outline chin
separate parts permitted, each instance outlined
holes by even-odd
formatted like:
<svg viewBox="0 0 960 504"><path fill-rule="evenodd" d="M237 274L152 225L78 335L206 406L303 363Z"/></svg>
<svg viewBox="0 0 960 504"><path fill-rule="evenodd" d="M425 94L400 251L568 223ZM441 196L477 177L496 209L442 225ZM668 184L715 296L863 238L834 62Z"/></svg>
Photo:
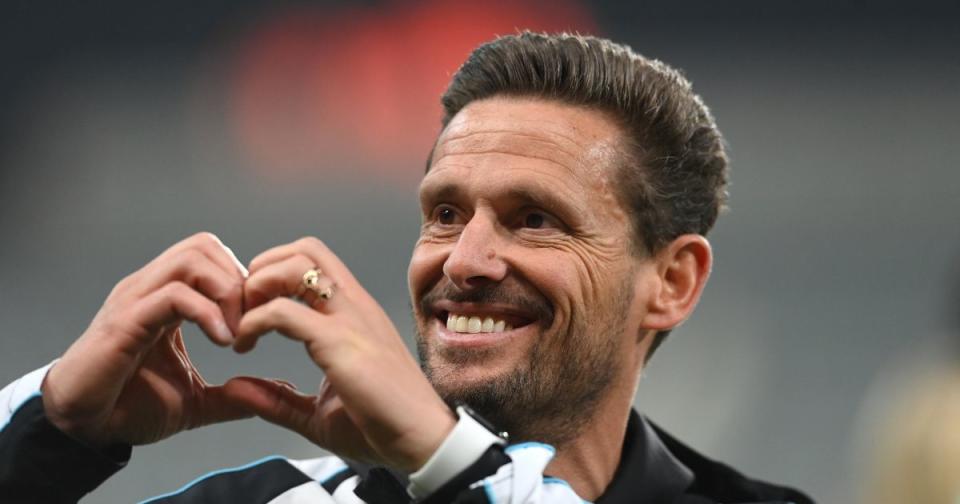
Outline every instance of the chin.
<svg viewBox="0 0 960 504"><path fill-rule="evenodd" d="M509 373L509 367L505 365L499 366L477 364L456 365L456 369L452 372L444 374L443 383L446 385L458 388L472 386L478 384L494 381L498 378Z"/></svg>
<svg viewBox="0 0 960 504"><path fill-rule="evenodd" d="M430 357L423 361L423 369L436 390L442 395L497 381L502 377L511 373L518 363L513 359L506 358L506 352L490 349L479 350L475 349L468 350L458 349L431 350Z"/></svg>

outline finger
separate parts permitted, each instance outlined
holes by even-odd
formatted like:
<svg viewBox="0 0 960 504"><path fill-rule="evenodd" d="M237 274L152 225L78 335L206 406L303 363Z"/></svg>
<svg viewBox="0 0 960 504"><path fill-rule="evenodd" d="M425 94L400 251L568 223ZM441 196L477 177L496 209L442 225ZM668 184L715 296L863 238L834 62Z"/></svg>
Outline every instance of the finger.
<svg viewBox="0 0 960 504"><path fill-rule="evenodd" d="M238 282L242 282L246 275L246 270L230 249L228 248L212 233L202 232L184 239L170 247L142 268L123 279L115 286L110 295L111 298L132 296L141 297L147 292L159 288L159 285L144 285L143 278L160 268L165 268L173 258L180 256L187 250L194 250L205 256L228 275L238 277ZM228 312L235 311L232 307L226 306ZM231 315L230 319L238 318Z"/></svg>
<svg viewBox="0 0 960 504"><path fill-rule="evenodd" d="M213 261L225 271L229 273L237 273L245 278L249 273L240 260L236 257L235 253L220 240L215 234L208 232L199 232L179 242L171 247L157 258L160 259L166 254L173 255L183 250L194 248L203 252Z"/></svg>
<svg viewBox="0 0 960 504"><path fill-rule="evenodd" d="M233 267L245 278L249 276L249 272L242 262L238 258L233 250L218 239L218 243L223 249L223 251L232 264Z"/></svg>
<svg viewBox="0 0 960 504"><path fill-rule="evenodd" d="M288 298L276 298L255 309L246 312L241 320L233 347L238 352L247 352L254 347L261 336L275 330L287 338L305 343L312 358L319 365L323 367L322 355L327 341L321 337L320 331L329 332L336 320Z"/></svg>
<svg viewBox="0 0 960 504"><path fill-rule="evenodd" d="M151 370L161 368L167 363L177 363L192 375L191 381L196 385L197 395L191 406L185 410L186 420L185 429L192 429L207 425L251 417L252 413L242 405L231 401L229 396L225 394L222 386L212 386L207 383L191 360L184 343L181 329L177 327L168 337L166 343L155 345L146 359L155 358L159 360L152 366L148 365L141 369L141 377L146 381L154 381L150 388L158 394L165 389L170 390L166 395L170 398L164 402L175 403L182 399L184 393L166 377L154 374Z"/></svg>
<svg viewBox="0 0 960 504"><path fill-rule="evenodd" d="M255 273L264 267L270 264L285 260L297 253L292 247L292 243L285 244L273 247L259 254L250 261L249 266L249 271L251 275Z"/></svg>
<svg viewBox="0 0 960 504"><path fill-rule="evenodd" d="M189 248L181 251L161 263L154 264L139 275L137 285L129 290L130 294L138 297L145 296L171 282L181 281L218 304L229 327L233 330L237 328L243 309L243 279L237 272L227 273L205 254L194 248Z"/></svg>
<svg viewBox="0 0 960 504"><path fill-rule="evenodd" d="M169 262L173 258L188 250L195 250L206 256L227 274L233 276L238 276L241 280L247 276L247 271L229 248L224 245L216 236L211 233L203 232L184 239L170 247L139 270L130 275L119 283L113 291L124 295L129 291L137 291L140 285L139 278L151 271Z"/></svg>
<svg viewBox="0 0 960 504"><path fill-rule="evenodd" d="M301 254L296 254L283 259L266 265L254 271L244 284L244 305L247 311L253 309L274 298L293 296L304 294L303 277L305 272L316 267L315 263L309 258Z"/></svg>
<svg viewBox="0 0 960 504"><path fill-rule="evenodd" d="M193 424L190 428L194 428L219 423L248 418L256 415L256 411L252 410L246 403L237 400L233 394L229 393L225 385L218 386L207 386L203 393L202 404Z"/></svg>
<svg viewBox="0 0 960 504"><path fill-rule="evenodd" d="M273 248L257 256L250 264L250 271L254 272L267 265L278 262L297 254L302 254L309 258L330 278L338 285L345 285L345 281L353 285L357 282L346 266L322 241L314 237L305 237L291 243Z"/></svg>
<svg viewBox="0 0 960 504"><path fill-rule="evenodd" d="M315 411L316 397L300 393L289 382L252 377L238 377L228 380L222 387L222 393L227 401L242 408L247 412L258 416L268 421L307 436L309 432L308 426Z"/></svg>
<svg viewBox="0 0 960 504"><path fill-rule="evenodd" d="M214 343L223 346L231 345L234 338L218 305L183 282L175 281L165 285L141 300L133 308L133 320L145 331L138 343L144 346L134 350L138 351L153 344L157 329L174 325L185 319L196 323Z"/></svg>

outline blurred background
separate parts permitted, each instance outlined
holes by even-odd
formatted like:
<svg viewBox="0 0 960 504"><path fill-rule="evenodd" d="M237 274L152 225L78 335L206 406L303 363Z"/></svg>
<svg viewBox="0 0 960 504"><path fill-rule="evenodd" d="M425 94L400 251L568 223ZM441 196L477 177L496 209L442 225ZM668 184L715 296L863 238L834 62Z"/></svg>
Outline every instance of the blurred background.
<svg viewBox="0 0 960 504"><path fill-rule="evenodd" d="M960 35L955 2L739 2L513 1L502 0L121 2L5 2L0 17L0 317L0 383L8 382L58 356L83 331L114 283L178 240L199 230L215 231L245 262L266 248L307 235L320 236L343 258L409 337L412 330L404 271L419 227L416 187L440 120L439 95L456 67L478 43L522 28L601 34L683 69L714 112L730 144L732 163L731 207L711 236L716 255L715 272L695 317L671 336L649 366L637 399L638 408L698 449L758 477L799 486L824 503L855 500L886 406L914 373L955 360L960 321L960 181L957 119L960 114ZM158 445L136 449L130 465L83 502L130 502L176 489L202 473L276 453L298 458L318 456L318 449L296 436L254 420L182 434ZM300 346L279 337L263 341L255 353L239 357L216 349L191 328L186 343L210 382L244 372L286 378L309 390L321 379Z"/></svg>

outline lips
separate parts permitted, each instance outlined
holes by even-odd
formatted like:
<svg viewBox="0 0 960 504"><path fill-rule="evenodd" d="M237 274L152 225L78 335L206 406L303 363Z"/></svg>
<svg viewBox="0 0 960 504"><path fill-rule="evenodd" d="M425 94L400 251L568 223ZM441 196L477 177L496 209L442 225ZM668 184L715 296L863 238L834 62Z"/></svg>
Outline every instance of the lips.
<svg viewBox="0 0 960 504"><path fill-rule="evenodd" d="M447 300L442 300L437 302L430 308L437 320L437 328L441 341L454 346L482 346L495 344L515 335L521 330L533 325L538 319L531 314L525 313L516 307L499 304L477 303L459 303Z"/></svg>
<svg viewBox="0 0 960 504"><path fill-rule="evenodd" d="M513 326L509 324L503 319L495 319L492 315L484 316L477 316L461 315L450 313L447 316L446 327L448 330L459 333L472 333L470 334L483 333L502 332L512 330Z"/></svg>
<svg viewBox="0 0 960 504"><path fill-rule="evenodd" d="M485 347L498 346L514 339L536 338L541 330L551 326L554 319L553 307L541 293L528 284L510 278L503 282L486 284L466 290L460 289L450 282L443 280L422 296L418 303L422 314L433 321L431 328L441 346L454 347Z"/></svg>

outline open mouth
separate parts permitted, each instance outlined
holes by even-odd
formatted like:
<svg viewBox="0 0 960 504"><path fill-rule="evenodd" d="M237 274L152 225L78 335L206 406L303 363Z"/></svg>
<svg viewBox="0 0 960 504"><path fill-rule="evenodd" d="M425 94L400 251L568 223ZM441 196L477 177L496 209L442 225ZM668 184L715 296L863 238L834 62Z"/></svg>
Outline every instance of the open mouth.
<svg viewBox="0 0 960 504"><path fill-rule="evenodd" d="M503 333L532 324L535 320L529 317L512 313L506 313L499 310L483 310L482 306L466 308L454 308L450 310L440 310L435 312L438 320L449 332L467 334L492 333Z"/></svg>

